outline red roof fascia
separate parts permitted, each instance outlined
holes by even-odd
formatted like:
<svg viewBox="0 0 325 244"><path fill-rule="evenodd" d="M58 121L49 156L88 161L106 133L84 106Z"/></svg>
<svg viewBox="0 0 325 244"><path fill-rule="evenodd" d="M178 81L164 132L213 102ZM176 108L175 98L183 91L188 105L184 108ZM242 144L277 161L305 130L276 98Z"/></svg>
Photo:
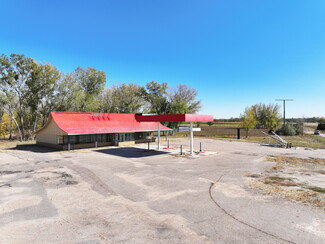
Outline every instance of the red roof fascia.
<svg viewBox="0 0 325 244"><path fill-rule="evenodd" d="M136 115L136 120L142 122L213 122L213 115L206 115L188 114L171 114L167 115Z"/></svg>
<svg viewBox="0 0 325 244"><path fill-rule="evenodd" d="M79 134L94 134L107 133L130 132L154 131L158 131L158 123L154 122L148 123L143 123L135 119L135 114L108 113L92 113L70 112L51 112L52 118L59 128L65 132L70 135ZM160 125L160 130L165 131L172 130L166 126Z"/></svg>

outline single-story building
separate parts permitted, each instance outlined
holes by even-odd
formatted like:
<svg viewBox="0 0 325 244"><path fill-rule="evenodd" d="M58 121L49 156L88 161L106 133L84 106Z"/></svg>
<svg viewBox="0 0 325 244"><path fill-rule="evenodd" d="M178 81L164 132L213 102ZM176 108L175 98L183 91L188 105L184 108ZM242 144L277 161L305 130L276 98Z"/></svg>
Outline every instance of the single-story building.
<svg viewBox="0 0 325 244"><path fill-rule="evenodd" d="M153 132L158 130L163 131L168 131L172 129L162 125L158 122L145 122L137 120L137 114L107 113L69 112L51 112L48 120L44 127L36 132L36 143L39 145L65 150L94 147L107 146L125 146L132 145L136 143L141 143L154 141Z"/></svg>

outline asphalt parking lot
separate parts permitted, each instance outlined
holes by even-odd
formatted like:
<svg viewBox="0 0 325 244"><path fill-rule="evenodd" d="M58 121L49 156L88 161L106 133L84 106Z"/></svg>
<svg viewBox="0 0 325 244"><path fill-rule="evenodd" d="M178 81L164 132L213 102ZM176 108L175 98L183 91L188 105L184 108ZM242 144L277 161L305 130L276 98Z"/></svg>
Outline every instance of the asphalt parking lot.
<svg viewBox="0 0 325 244"><path fill-rule="evenodd" d="M259 173L269 169L275 163L264 160L266 156L273 155L307 158L325 158L325 150L288 149L268 147L253 143L235 142L207 139L196 140L195 149L199 148L198 142L202 142L204 153L192 157L176 155L181 143L187 151L188 138L170 140L174 150L146 151L146 145L124 148L99 148L60 152L33 147L22 150L0 150L0 243L170 243L323 243L325 239L325 215L323 209L285 199L275 195L268 195L250 187L251 180L243 175L250 173Z"/></svg>

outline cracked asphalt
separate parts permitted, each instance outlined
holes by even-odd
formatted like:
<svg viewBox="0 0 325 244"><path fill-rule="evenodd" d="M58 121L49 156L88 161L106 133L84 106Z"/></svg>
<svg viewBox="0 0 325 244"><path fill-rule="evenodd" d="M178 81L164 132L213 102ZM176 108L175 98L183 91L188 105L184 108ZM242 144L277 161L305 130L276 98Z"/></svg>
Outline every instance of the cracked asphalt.
<svg viewBox="0 0 325 244"><path fill-rule="evenodd" d="M34 147L28 147L24 150L0 150L0 243L135 243L325 243L325 211L304 204L286 200L278 196L266 195L249 187L250 179L244 176L247 173L260 173L275 164L264 160L267 155L325 158L325 150L288 149L268 147L253 143L236 142L200 138L195 141L195 149L199 148L198 142L202 142L204 153L191 157L169 154L170 150L152 151L145 151L146 145L127 148L102 148L60 152ZM174 154L182 143L188 151L189 138L171 139L171 147L175 147Z"/></svg>

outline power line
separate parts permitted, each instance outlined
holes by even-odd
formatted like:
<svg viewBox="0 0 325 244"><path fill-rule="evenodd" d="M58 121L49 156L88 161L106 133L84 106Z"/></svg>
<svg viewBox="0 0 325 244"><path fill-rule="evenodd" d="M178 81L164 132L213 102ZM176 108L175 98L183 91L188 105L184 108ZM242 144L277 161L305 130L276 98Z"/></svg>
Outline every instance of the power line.
<svg viewBox="0 0 325 244"><path fill-rule="evenodd" d="M286 124L285 111L285 102L288 101L295 101L292 99L275 99L275 101L283 101L283 111L284 125Z"/></svg>

